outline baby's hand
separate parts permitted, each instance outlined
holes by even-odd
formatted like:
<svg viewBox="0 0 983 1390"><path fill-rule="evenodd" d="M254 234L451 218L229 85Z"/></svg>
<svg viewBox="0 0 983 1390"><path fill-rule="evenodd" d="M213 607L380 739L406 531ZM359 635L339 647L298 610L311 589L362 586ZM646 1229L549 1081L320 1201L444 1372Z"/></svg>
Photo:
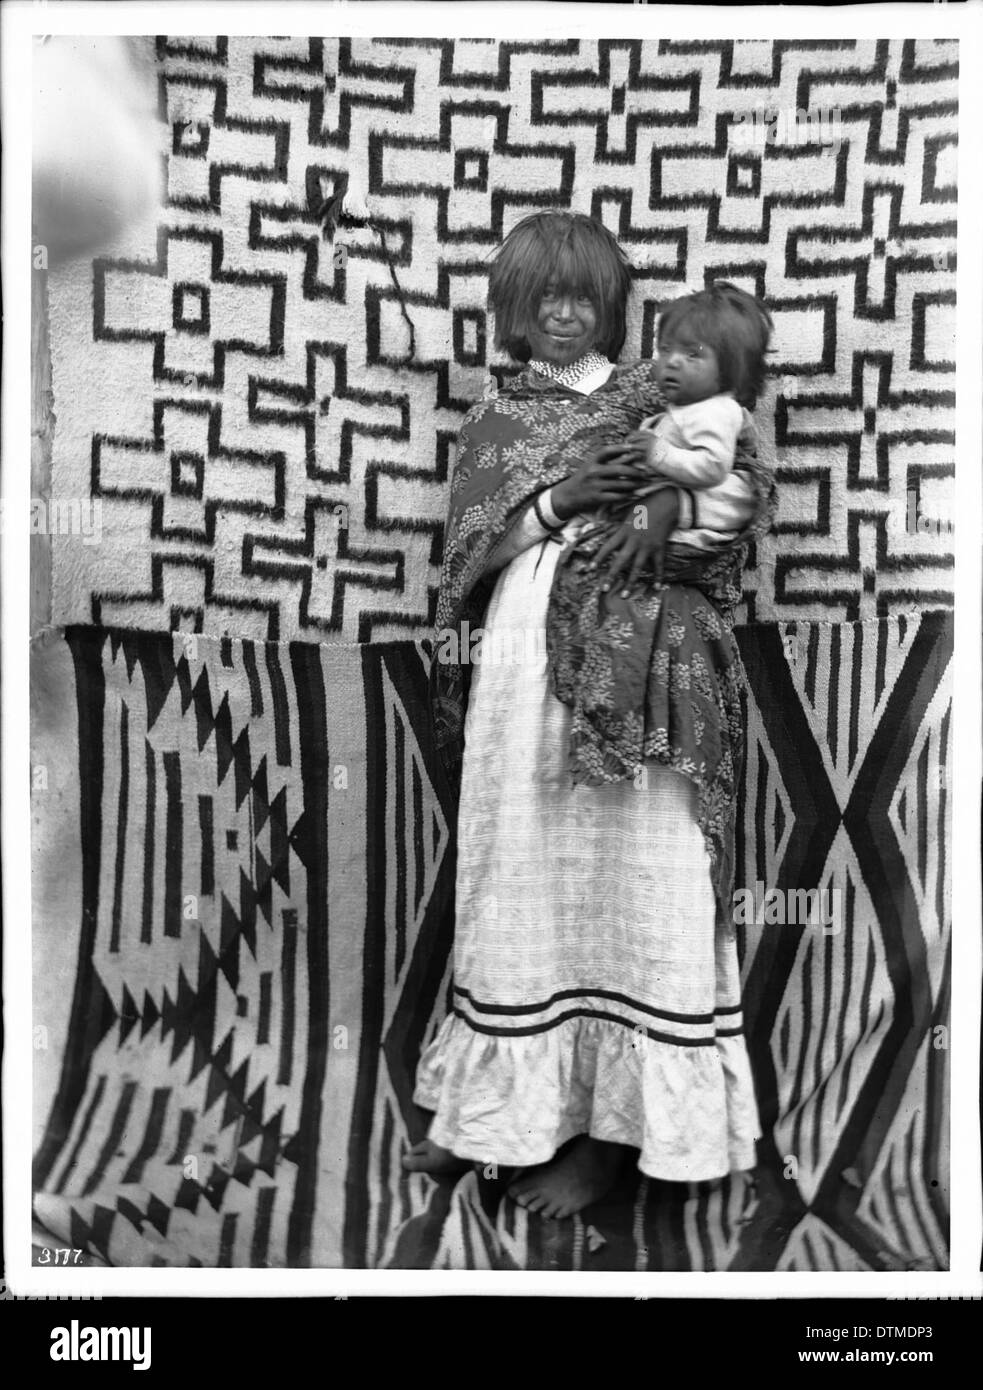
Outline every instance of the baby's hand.
<svg viewBox="0 0 983 1390"><path fill-rule="evenodd" d="M652 468L657 467L662 460L662 440L650 431L636 430L628 435L625 441L626 448L631 449L637 457L640 465Z"/></svg>

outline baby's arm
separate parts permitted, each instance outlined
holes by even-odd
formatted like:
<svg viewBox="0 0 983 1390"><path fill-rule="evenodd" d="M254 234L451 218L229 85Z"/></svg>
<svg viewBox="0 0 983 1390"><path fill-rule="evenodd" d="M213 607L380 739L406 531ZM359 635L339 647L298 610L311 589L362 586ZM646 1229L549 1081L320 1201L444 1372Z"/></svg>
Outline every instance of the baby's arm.
<svg viewBox="0 0 983 1390"><path fill-rule="evenodd" d="M665 424L660 428L650 428L644 422L636 437L646 440L648 461L659 475L693 488L709 488L718 486L727 478L733 466L737 441L743 422L743 410L731 397L716 397L672 420L684 442L681 446L670 443L664 436Z"/></svg>
<svg viewBox="0 0 983 1390"><path fill-rule="evenodd" d="M670 538L693 544L702 544L704 539L711 542L714 536L703 533L722 533L717 539L736 534L752 519L756 505L756 494L747 476L743 471L735 470L720 485L708 490L691 490L681 485L678 489L680 500L679 518L676 529Z"/></svg>
<svg viewBox="0 0 983 1390"><path fill-rule="evenodd" d="M711 488L696 488L690 483L683 485L661 477L637 490L634 495L638 499L671 486L678 499L678 516L666 542L669 546L710 551L734 541L753 519L759 505L759 499L749 471L743 465L746 458L757 454L757 436L753 423L748 419L742 427L734 452L734 467L721 484ZM649 422L644 420L642 428L647 428Z"/></svg>

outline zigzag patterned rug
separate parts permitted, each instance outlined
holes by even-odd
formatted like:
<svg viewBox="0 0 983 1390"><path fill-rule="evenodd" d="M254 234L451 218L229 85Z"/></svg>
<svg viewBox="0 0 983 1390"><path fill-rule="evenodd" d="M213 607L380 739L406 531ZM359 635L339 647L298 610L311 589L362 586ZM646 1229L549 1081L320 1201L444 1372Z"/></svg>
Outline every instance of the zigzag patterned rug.
<svg viewBox="0 0 983 1390"><path fill-rule="evenodd" d="M750 923L741 935L749 1038L765 1127L757 1177L689 1188L634 1180L601 1206L563 1226L531 1218L474 1175L450 1185L401 1172L399 1155L424 1129L410 1096L415 1060L445 1011L452 923L453 835L428 737L424 654L414 642L328 648L76 627L34 651L36 1021L62 1040L54 1084L38 1087L37 1217L53 1234L114 1264L595 1269L933 1269L946 1267L948 1167L945 1113L949 916L947 888L951 619L943 612L854 624L749 627L739 634L752 689L740 852L745 884L841 890L842 931Z"/></svg>
<svg viewBox="0 0 983 1390"><path fill-rule="evenodd" d="M155 43L167 197L162 218L99 259L50 274L56 429L52 495L100 507L100 545L64 535L54 553L53 621L323 642L423 637L433 618L453 442L493 363L485 302L488 255L519 216L535 206L571 207L600 215L620 238L635 268L635 292L624 355L650 357L659 305L707 279L730 278L765 297L777 321L772 384L758 411L764 440L778 454L782 512L748 577L748 619L862 619L951 603L951 538L918 525L950 520L953 458L957 43L906 39L747 42L161 38ZM827 112L831 127L813 139L765 136L766 113ZM322 208L346 187L368 216L323 235Z"/></svg>

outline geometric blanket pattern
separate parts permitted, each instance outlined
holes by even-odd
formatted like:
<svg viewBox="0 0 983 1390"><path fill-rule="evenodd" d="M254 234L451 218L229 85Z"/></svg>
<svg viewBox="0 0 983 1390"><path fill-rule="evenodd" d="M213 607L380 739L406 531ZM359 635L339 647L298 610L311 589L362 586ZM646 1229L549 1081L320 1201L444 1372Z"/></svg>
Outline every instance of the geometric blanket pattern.
<svg viewBox="0 0 983 1390"><path fill-rule="evenodd" d="M748 754L740 808L739 883L836 890L835 930L752 921L739 928L746 1024L764 1130L756 1174L692 1186L633 1179L583 1218L548 1224L510 1203L499 1184L472 1173L456 1182L403 1173L399 1156L424 1130L411 1096L415 1061L446 1011L453 921L453 823L428 731L425 652L414 641L331 646L77 627L39 647L33 659L44 699L34 712L32 762L44 766L54 725L73 728L73 769L55 806L53 789L34 791L36 884L62 876L73 911L34 921L47 963L66 981L63 1055L55 1085L37 1100L43 1123L35 1157L36 1216L52 1234L113 1264L534 1269L912 1270L948 1265L947 1050L949 939L950 616L942 611L845 624L799 623L746 626L737 632L750 681ZM78 846L79 883L50 842L57 821Z"/></svg>
<svg viewBox="0 0 983 1390"><path fill-rule="evenodd" d="M625 355L651 357L661 304L712 278L729 278L765 297L777 323L770 383L757 414L764 445L776 455L782 509L747 575L747 620L855 621L951 604L950 536L917 527L950 519L953 457L957 43L925 40L719 41L238 38L156 40L166 197L160 221L98 258L53 270L49 279L56 428L52 495L101 507L101 544L62 537L54 553L52 621L332 644L423 637L434 614L455 433L490 372L502 375L485 309L488 255L522 213L541 206L593 211L620 237L635 270ZM324 235L322 206L347 188L359 217ZM827 133L788 125L788 112L828 113ZM787 123L764 128L768 112L784 113Z"/></svg>

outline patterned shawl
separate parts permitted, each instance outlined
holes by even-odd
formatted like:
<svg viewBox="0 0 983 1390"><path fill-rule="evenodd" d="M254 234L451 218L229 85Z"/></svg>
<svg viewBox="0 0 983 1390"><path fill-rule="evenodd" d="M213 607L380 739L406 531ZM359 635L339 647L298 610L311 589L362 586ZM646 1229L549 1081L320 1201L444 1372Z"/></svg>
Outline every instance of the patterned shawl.
<svg viewBox="0 0 983 1390"><path fill-rule="evenodd" d="M663 583L637 585L628 601L599 591L605 576L588 571L591 556L618 522L617 514L600 519L560 556L547 615L547 650L554 693L572 708L571 781L592 784L644 778L644 759L653 759L692 778L699 790L698 819L707 843L718 908L728 913L732 893L735 792L743 754L743 670L731 630L732 610L741 597L740 577L750 543L769 527L774 510L773 472L757 458L754 428L746 426L739 441L736 464L751 481L759 505L750 524L733 540L704 555L680 545L667 546ZM586 397L525 369L494 398L473 406L462 426L452 484L442 575L435 622L437 650L429 671L435 740L453 792L458 790L470 665L448 660L444 634L478 629L499 573L484 573L511 527L538 492L566 478L597 447L624 439L647 416L664 409L651 361L618 366L604 385Z"/></svg>

